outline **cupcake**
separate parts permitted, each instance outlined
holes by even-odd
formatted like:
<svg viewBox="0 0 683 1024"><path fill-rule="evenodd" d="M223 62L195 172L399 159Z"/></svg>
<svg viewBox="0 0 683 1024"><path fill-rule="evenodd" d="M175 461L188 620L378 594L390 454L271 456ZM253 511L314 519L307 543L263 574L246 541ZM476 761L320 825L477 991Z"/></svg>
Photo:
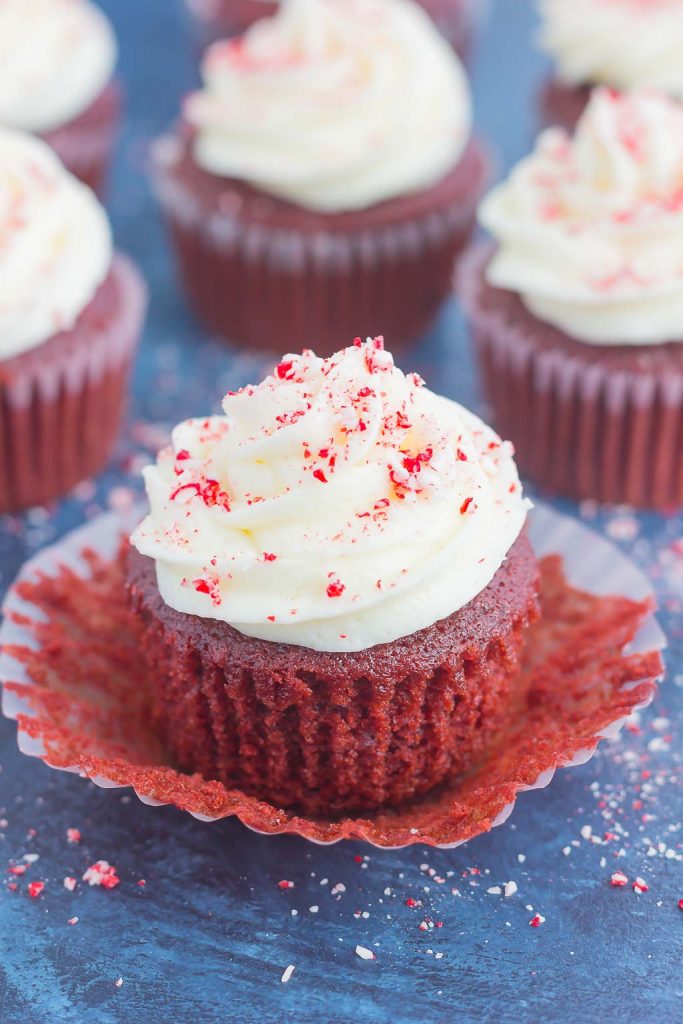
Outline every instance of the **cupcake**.
<svg viewBox="0 0 683 1024"><path fill-rule="evenodd" d="M36 134L51 146L69 171L96 191L101 190L111 158L120 111L120 93L113 77L117 46L111 26L100 9L88 0L3 0L0 4L0 126Z"/></svg>
<svg viewBox="0 0 683 1024"><path fill-rule="evenodd" d="M365 326L390 332L396 346L412 341L428 328L450 290L454 260L470 235L487 168L482 148L471 139L471 108L466 78L455 54L413 0L286 0L276 16L257 22L244 37L211 47L204 63L205 88L187 100L181 126L155 148L154 171L158 194L170 226L188 296L208 329L238 344L280 351L308 344L327 356Z"/></svg>
<svg viewBox="0 0 683 1024"><path fill-rule="evenodd" d="M0 462L0 512L10 512L56 498L105 464L118 431L128 376L144 314L145 292L141 279L127 259L113 252L110 229L105 213L90 189L67 172L47 144L32 136L0 128L0 440L3 456Z"/></svg>
<svg viewBox="0 0 683 1024"><path fill-rule="evenodd" d="M264 17L269 17L276 13L279 5L278 0L185 0L185 5L197 28L201 42L206 45L219 39L243 33L256 21ZM464 59L467 55L476 18L476 0L417 0Z"/></svg>
<svg viewBox="0 0 683 1024"><path fill-rule="evenodd" d="M540 44L553 61L554 73L544 87L541 98L542 115L545 124L573 129L589 100L592 87L604 84L623 91L645 86L654 87L676 99L683 101L683 0L542 0L538 0L541 21Z"/></svg>
<svg viewBox="0 0 683 1024"><path fill-rule="evenodd" d="M663 95L646 89L622 95L604 87L595 91L573 138L560 128L543 132L534 150L483 203L480 217L497 244L478 246L468 257L461 274L462 299L471 318L483 375L497 428L514 441L521 470L560 495L664 509L683 504L683 276L680 250L683 243L683 106Z"/></svg>
<svg viewBox="0 0 683 1024"><path fill-rule="evenodd" d="M518 662L528 626L537 613L537 565L524 529L527 508L509 446L468 410L429 391L415 373L404 376L378 338L352 346L323 361L310 351L287 356L262 383L225 396L222 415L188 421L175 428L172 443L144 473L151 512L133 534L128 570L130 604L144 662L152 668L154 718L162 739L179 766L281 806L324 815L396 805L473 766L489 748L515 700Z"/></svg>

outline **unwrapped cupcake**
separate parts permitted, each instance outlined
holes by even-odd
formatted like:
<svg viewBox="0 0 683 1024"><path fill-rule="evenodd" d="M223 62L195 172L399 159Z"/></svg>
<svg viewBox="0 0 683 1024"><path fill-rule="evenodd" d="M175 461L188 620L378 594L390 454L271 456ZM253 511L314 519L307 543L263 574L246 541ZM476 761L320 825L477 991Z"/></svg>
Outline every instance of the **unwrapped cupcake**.
<svg viewBox="0 0 683 1024"><path fill-rule="evenodd" d="M31 135L0 129L0 445L0 512L14 511L61 496L80 480L103 468L119 430L128 377L144 316L145 287L131 262L113 251L111 233L106 214L91 190L66 171L48 145Z"/></svg>
<svg viewBox="0 0 683 1024"><path fill-rule="evenodd" d="M574 128L590 97L591 89L597 85L606 85L623 91L645 86L656 88L679 100L683 100L683 0L538 0L541 21L540 44L553 61L554 70L542 93L542 114L546 124Z"/></svg>
<svg viewBox="0 0 683 1024"><path fill-rule="evenodd" d="M185 5L199 30L200 38L207 44L220 38L224 38L245 32L253 23L261 18L275 14L279 5L278 0L185 0ZM463 58L469 51L478 7L484 0L417 0Z"/></svg>
<svg viewBox="0 0 683 1024"><path fill-rule="evenodd" d="M111 158L120 112L120 92L113 78L116 56L116 43L111 26L99 8L88 0L3 0L0 4L0 126L33 133L42 137L55 151L69 171L97 191L101 190Z"/></svg>
<svg viewBox="0 0 683 1024"><path fill-rule="evenodd" d="M276 16L257 22L243 37L211 47L204 63L205 89L189 98L179 130L156 146L154 168L157 190L175 240L181 274L191 301L209 329L239 344L282 350L308 343L327 355L364 329L385 330L396 346L416 339L430 324L450 291L453 262L470 234L488 166L481 147L471 137L471 107L467 81L457 57L423 11L410 0L286 0Z"/></svg>
<svg viewBox="0 0 683 1024"><path fill-rule="evenodd" d="M461 294L472 323L484 378L497 428L514 441L521 469L536 481L563 495L666 509L683 503L683 105L649 89L623 94L604 88L595 91L573 138L559 128L545 131L533 151L483 203L479 217L497 244L478 246L468 257L461 274Z"/></svg>
<svg viewBox="0 0 683 1024"><path fill-rule="evenodd" d="M350 347L323 361L310 351L287 356L262 383L225 396L223 415L187 421L175 428L172 444L145 473L151 512L133 534L127 579L133 619L154 688L156 728L180 766L279 805L322 815L396 805L473 766L483 755L514 704L519 659L530 622L537 616L538 568L524 529L527 510L510 447L468 410L429 391L417 375L401 373L379 337Z"/></svg>

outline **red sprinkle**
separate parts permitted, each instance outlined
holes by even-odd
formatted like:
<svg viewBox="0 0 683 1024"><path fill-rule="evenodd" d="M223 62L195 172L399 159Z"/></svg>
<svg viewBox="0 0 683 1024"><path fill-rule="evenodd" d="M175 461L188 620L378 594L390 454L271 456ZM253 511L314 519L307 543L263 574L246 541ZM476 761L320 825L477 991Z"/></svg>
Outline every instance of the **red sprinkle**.
<svg viewBox="0 0 683 1024"><path fill-rule="evenodd" d="M288 360L280 363L275 369L276 376L282 380L292 380L294 376L294 365L293 360Z"/></svg>
<svg viewBox="0 0 683 1024"><path fill-rule="evenodd" d="M263 560L266 562L272 562L277 560L277 555L272 553L268 553L264 552L263 555Z"/></svg>
<svg viewBox="0 0 683 1024"><path fill-rule="evenodd" d="M319 481L323 483L328 483L327 479L323 470L318 468L313 471L313 477Z"/></svg>
<svg viewBox="0 0 683 1024"><path fill-rule="evenodd" d="M29 895L33 900L39 897L45 888L45 882L41 881L33 881L28 884L28 891Z"/></svg>
<svg viewBox="0 0 683 1024"><path fill-rule="evenodd" d="M465 515L473 501L473 497L470 496L465 499L460 508L460 514Z"/></svg>
<svg viewBox="0 0 683 1024"><path fill-rule="evenodd" d="M340 597L346 589L344 584L340 580L335 577L330 580L332 581L328 584L326 592L329 598L333 598ZM329 577L333 577L332 573Z"/></svg>

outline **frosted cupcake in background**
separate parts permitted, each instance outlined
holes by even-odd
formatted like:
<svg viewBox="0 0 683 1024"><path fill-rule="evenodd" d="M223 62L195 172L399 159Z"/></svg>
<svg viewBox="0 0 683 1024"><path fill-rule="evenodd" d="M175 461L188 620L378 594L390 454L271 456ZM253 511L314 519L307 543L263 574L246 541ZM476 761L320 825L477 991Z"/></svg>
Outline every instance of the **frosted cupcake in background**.
<svg viewBox="0 0 683 1024"><path fill-rule="evenodd" d="M116 44L112 28L101 10L88 0L1 0L0 5L0 126L29 132L40 136L52 147L69 171L97 191L101 190L110 161L120 114L120 92L113 78L116 59Z"/></svg>
<svg viewBox="0 0 683 1024"><path fill-rule="evenodd" d="M134 533L129 560L129 593L142 656L150 667L157 729L179 766L276 804L322 815L396 805L477 764L511 711L527 628L537 616L538 568L524 529L527 510L510 447L468 410L429 391L416 374L403 375L379 339L361 341L323 361L310 351L287 356L262 383L225 396L222 415L188 421L175 428L172 445L144 472L151 512Z"/></svg>
<svg viewBox="0 0 683 1024"><path fill-rule="evenodd" d="M205 46L217 40L244 33L257 19L275 14L278 7L278 0L185 0L185 5L197 29L200 43ZM478 9L485 5L488 0L417 0L456 49L462 58L466 57L470 49L473 31L477 21Z"/></svg>
<svg viewBox="0 0 683 1024"><path fill-rule="evenodd" d="M541 27L539 35L540 45L553 61L554 71L542 94L542 113L545 124L573 129L589 99L591 90L595 85L607 85L622 91L645 86L654 87L676 99L683 100L683 0L538 0Z"/></svg>
<svg viewBox="0 0 683 1024"><path fill-rule="evenodd" d="M80 480L103 468L119 430L128 377L144 316L145 288L130 262L113 251L110 227L104 211L90 189L67 172L47 144L32 136L0 128L0 438L3 446L0 462L0 512L11 512L61 496Z"/></svg>
<svg viewBox="0 0 683 1024"><path fill-rule="evenodd" d="M484 202L479 216L497 244L476 246L461 269L461 294L472 323L484 379L497 428L514 441L521 470L537 482L563 495L666 509L683 503L683 106L659 93L646 89L622 95L604 87L595 91L573 138L558 128L542 133L534 150Z"/></svg>
<svg viewBox="0 0 683 1024"><path fill-rule="evenodd" d="M470 235L488 166L481 146L472 139L471 101L466 77L453 51L414 0L286 0L275 17L257 22L244 37L211 47L203 64L205 87L187 100L179 129L156 146L153 162L157 191L172 232L188 297L209 329L236 343L282 351L308 343L327 355L364 329L386 330L396 346L415 340L430 324L450 290L454 260Z"/></svg>

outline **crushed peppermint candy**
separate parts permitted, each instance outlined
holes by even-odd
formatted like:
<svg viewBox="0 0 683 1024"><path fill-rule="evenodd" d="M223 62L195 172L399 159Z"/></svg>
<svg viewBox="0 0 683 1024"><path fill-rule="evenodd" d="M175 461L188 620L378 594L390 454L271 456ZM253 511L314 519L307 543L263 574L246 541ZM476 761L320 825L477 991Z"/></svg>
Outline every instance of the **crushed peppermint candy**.
<svg viewBox="0 0 683 1024"><path fill-rule="evenodd" d="M358 957L364 960L375 960L376 958L375 954L370 950L358 944L355 948L355 952Z"/></svg>
<svg viewBox="0 0 683 1024"><path fill-rule="evenodd" d="M89 867L82 876L82 880L86 882L91 886L101 886L107 889L111 889L115 887L120 883L120 879L116 874L116 869L104 860L99 860Z"/></svg>

